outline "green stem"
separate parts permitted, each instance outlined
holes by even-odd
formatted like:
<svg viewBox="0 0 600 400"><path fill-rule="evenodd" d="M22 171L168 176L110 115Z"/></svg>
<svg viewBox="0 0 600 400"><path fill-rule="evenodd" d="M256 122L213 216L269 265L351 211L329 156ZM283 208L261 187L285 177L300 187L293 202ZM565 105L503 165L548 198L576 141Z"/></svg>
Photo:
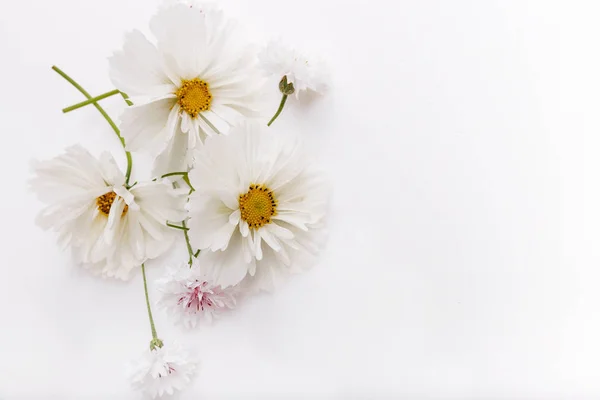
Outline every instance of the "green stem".
<svg viewBox="0 0 600 400"><path fill-rule="evenodd" d="M195 191L195 190L190 181L188 175L184 175L183 178L183 179L186 183L190 189L189 195L190 194Z"/></svg>
<svg viewBox="0 0 600 400"><path fill-rule="evenodd" d="M188 172L170 172L172 173L167 173L161 176L161 178L164 178L172 176L179 176L177 175L186 176L188 175Z"/></svg>
<svg viewBox="0 0 600 400"><path fill-rule="evenodd" d="M188 172L170 172L172 173L168 173L161 176L161 178L164 178L172 176L182 176L182 178L186 183L190 189L190 193L194 191L195 191L194 187L192 186L188 176Z"/></svg>
<svg viewBox="0 0 600 400"><path fill-rule="evenodd" d="M183 220L182 225L179 229L183 230L189 257L188 263L191 269L193 262L194 253L189 239L188 231L190 229L188 228L185 220ZM182 175L187 178L187 173L175 172L174 173L170 173L163 175L163 177L167 176L178 175ZM174 188L178 188L179 186L177 182L173 182L172 184ZM190 184L190 194L193 189ZM167 225L172 226L168 223L167 221Z"/></svg>
<svg viewBox="0 0 600 400"><path fill-rule="evenodd" d="M152 314L149 298L145 268L144 264L141 265L144 287L146 302L148 313L151 329L153 341L159 340L157 334Z"/></svg>
<svg viewBox="0 0 600 400"><path fill-rule="evenodd" d="M132 169L132 157L130 152L129 151L125 151L127 161L126 180L126 185L129 189L130 188L129 183L130 178Z"/></svg>
<svg viewBox="0 0 600 400"><path fill-rule="evenodd" d="M104 109L95 101L92 104L100 113L105 119L111 127L119 139L123 148L125 151L127 162L126 180L126 184L128 187L132 168L132 160L130 152L125 149L125 140L121 135L120 131L112 119L108 115ZM60 75L71 84L89 100L91 100L92 96L76 82L59 68L55 66L52 66L52 69Z"/></svg>
<svg viewBox="0 0 600 400"><path fill-rule="evenodd" d="M119 92L125 101L128 105L129 106L133 105L133 103L130 99L129 101L129 97L126 93L122 92Z"/></svg>
<svg viewBox="0 0 600 400"><path fill-rule="evenodd" d="M172 224L167 222L166 225L170 227L186 231L190 229L186 227L185 227Z"/></svg>
<svg viewBox="0 0 600 400"><path fill-rule="evenodd" d="M284 93L277 111L267 125L270 126L281 113L283 109L287 99L288 95L285 94Z"/></svg>
<svg viewBox="0 0 600 400"><path fill-rule="evenodd" d="M111 91L92 98L84 101L63 109L62 112L65 113L72 111L98 101L106 98L120 93L120 91L116 89Z"/></svg>
<svg viewBox="0 0 600 400"><path fill-rule="evenodd" d="M184 229L184 234L186 242L188 253L189 255L189 259L188 263L190 267L192 266L194 254L192 247L190 243L188 232L188 229L185 221L182 221L182 225Z"/></svg>

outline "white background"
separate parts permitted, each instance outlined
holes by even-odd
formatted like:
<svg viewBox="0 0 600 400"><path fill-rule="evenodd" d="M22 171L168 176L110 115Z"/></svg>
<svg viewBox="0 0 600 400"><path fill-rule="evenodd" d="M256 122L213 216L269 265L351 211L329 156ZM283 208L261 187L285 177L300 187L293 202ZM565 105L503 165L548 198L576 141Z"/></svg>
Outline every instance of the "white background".
<svg viewBox="0 0 600 400"><path fill-rule="evenodd" d="M325 56L332 71L332 91L309 106L291 102L278 124L302 128L334 181L329 243L318 266L270 295L256 296L217 324L187 332L175 327L163 313L155 312L160 336L184 342L198 353L203 364L195 382L180 399L600 399L600 45L600 4L596 1L446 1L222 0L223 8L246 23L259 39L276 36ZM42 206L27 189L30 158L51 158L78 141L97 154L108 148L123 162L117 139L92 107L63 115L60 110L83 97L49 68L57 64L95 95L110 90L106 58L121 45L124 31L145 27L159 0L48 0L2 1L0 8L0 163L3 186L0 297L0 399L139 399L124 377L123 365L144 350L150 338L140 275L128 284L97 279L76 268L55 243L55 237L33 225L34 215ZM114 117L123 107L118 97L102 102ZM164 259L149 264L151 281L160 275ZM186 258L182 239L173 259Z"/></svg>

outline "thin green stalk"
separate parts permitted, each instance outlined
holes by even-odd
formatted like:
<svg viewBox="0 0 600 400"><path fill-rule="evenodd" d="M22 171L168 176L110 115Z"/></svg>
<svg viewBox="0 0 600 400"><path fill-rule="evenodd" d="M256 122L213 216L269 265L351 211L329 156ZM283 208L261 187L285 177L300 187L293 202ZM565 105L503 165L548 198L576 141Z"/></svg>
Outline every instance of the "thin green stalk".
<svg viewBox="0 0 600 400"><path fill-rule="evenodd" d="M189 259L188 263L190 267L192 266L193 262L194 253L189 239L188 231L189 227L188 229L185 221L182 221L182 225L184 229L184 234L189 255Z"/></svg>
<svg viewBox="0 0 600 400"><path fill-rule="evenodd" d="M129 97L126 93L122 92L119 92L125 101L128 105L129 106L133 105L133 103L130 99L129 101Z"/></svg>
<svg viewBox="0 0 600 400"><path fill-rule="evenodd" d="M169 172L171 173L167 173L161 176L161 178L164 178L172 176L179 176L179 175L183 176L187 176L188 174L188 172Z"/></svg>
<svg viewBox="0 0 600 400"><path fill-rule="evenodd" d="M281 113L284 107L287 100L288 95L284 94L283 94L278 110L272 118L267 125L270 126Z"/></svg>
<svg viewBox="0 0 600 400"><path fill-rule="evenodd" d="M184 235L189 256L188 264L191 267L193 263L193 257L195 257L193 251L189 238L188 232L189 228L188 228L185 220L182 221L182 226L176 228L183 230ZM173 172L175 173L170 173L163 175L163 177L177 175L182 175L187 178L187 173L177 172ZM174 188L179 188L178 182L173 182L172 184ZM193 189L190 184L190 194ZM167 225L171 226L168 222Z"/></svg>
<svg viewBox="0 0 600 400"><path fill-rule="evenodd" d="M109 97L120 93L120 91L116 89L111 91L89 99L71 106L63 109L62 112L65 113L72 111L98 101Z"/></svg>
<svg viewBox="0 0 600 400"><path fill-rule="evenodd" d="M190 189L189 195L190 194L195 190L191 183L189 179L189 177L187 174L183 176L183 179L186 183Z"/></svg>
<svg viewBox="0 0 600 400"><path fill-rule="evenodd" d="M167 222L166 225L170 227L186 231L190 229L186 227L185 227L172 224Z"/></svg>
<svg viewBox="0 0 600 400"><path fill-rule="evenodd" d="M111 127L119 139L123 148L125 151L127 161L126 180L126 185L129 185L129 181L131 173L132 167L132 160L130 152L125 149L125 140L121 135L120 131L112 119L108 115L104 109L96 102L93 102L94 107L96 108L105 119ZM60 69L56 66L52 66L52 69L60 75L71 84L89 100L93 97L75 81Z"/></svg>
<svg viewBox="0 0 600 400"><path fill-rule="evenodd" d="M152 334L153 342L159 340L157 334L152 314L147 285L147 281L146 277L145 268L144 264L141 265L144 287L146 302L151 329Z"/></svg>

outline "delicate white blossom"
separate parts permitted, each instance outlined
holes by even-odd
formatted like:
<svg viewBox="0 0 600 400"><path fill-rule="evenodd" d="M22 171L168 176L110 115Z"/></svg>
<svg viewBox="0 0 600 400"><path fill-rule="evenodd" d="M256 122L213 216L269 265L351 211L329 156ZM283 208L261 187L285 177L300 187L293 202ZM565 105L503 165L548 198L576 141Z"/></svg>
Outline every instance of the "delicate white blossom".
<svg viewBox="0 0 600 400"><path fill-rule="evenodd" d="M160 397L166 394L171 395L177 390L181 390L190 383L197 367L195 361L190 357L188 352L178 343L172 343L146 350L140 357L128 366L128 371L133 387L143 392L152 398Z"/></svg>
<svg viewBox="0 0 600 400"><path fill-rule="evenodd" d="M178 3L162 8L151 20L150 29L156 41L152 43L139 31L133 31L126 36L123 48L110 58L110 77L117 88L129 95L134 104L125 110L121 120L121 130L129 150L134 151L144 149L155 155L159 154L155 166L155 174L186 170L192 163L192 149L208 136L227 132L230 126L247 117L257 115L262 81L258 72L256 56L235 23L214 6Z"/></svg>
<svg viewBox="0 0 600 400"><path fill-rule="evenodd" d="M210 138L198 152L195 165L189 175L192 184L196 190L190 197L190 209L189 234L192 245L202 250L200 258L215 281L223 287L236 284L248 276L256 288L270 289L279 274L298 270L307 265L300 261L306 256L317 252L320 238L319 233L325 216L328 192L323 175L313 168L310 159L296 138L255 123L247 123L232 130L230 135Z"/></svg>
<svg viewBox="0 0 600 400"><path fill-rule="evenodd" d="M326 67L321 59L309 56L303 53L285 45L280 41L271 41L267 45L259 54L259 58L261 66L268 76L272 76L279 80L286 76L287 82L293 84L295 94L297 98L300 92L310 90L319 93L323 93L327 88L328 73Z"/></svg>
<svg viewBox="0 0 600 400"><path fill-rule="evenodd" d="M168 270L165 276L157 281L157 288L161 295L158 305L167 311L170 317L188 327L194 327L202 319L210 323L216 317L226 310L234 308L236 303L236 289L232 287L222 288L214 283L212 278L204 272L196 260L191 267L186 263Z"/></svg>
<svg viewBox="0 0 600 400"><path fill-rule="evenodd" d="M157 257L169 249L174 239L174 231L166 226L167 221L182 221L186 216L185 205L186 191L175 191L168 181L142 182L128 188L125 177L110 154L105 152L98 160L80 146L72 146L64 154L50 160L33 163L34 175L30 184L41 201L49 205L39 215L36 221L43 228L57 231L61 245L71 247L76 261L93 272L109 277L127 279L132 269L139 267L145 260Z"/></svg>

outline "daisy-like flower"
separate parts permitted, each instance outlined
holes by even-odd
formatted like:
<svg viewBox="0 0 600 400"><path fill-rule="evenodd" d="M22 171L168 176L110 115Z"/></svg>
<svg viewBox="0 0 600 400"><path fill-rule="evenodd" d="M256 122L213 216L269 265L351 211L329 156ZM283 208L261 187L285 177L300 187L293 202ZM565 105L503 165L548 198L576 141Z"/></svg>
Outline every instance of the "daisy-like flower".
<svg viewBox="0 0 600 400"><path fill-rule="evenodd" d="M183 264L178 268L170 269L164 277L157 281L157 288L161 295L157 305L167 310L169 315L173 317L176 322L181 322L187 327L194 327L202 317L209 323L223 311L234 308L236 303L235 296L235 289L231 287L225 288L215 285L212 278L203 272L197 260L196 260L191 267L187 264Z"/></svg>
<svg viewBox="0 0 600 400"><path fill-rule="evenodd" d="M216 283L224 287L236 284L248 276L255 288L270 289L279 274L301 269L304 256L316 253L318 249L319 233L325 215L328 190L322 175L315 171L298 141L280 132L276 133L255 123L249 123L234 128L228 136L219 136L209 139L199 151L195 165L188 177L196 190L191 196L189 206L190 210L189 233L192 244L201 250L200 259L210 271Z"/></svg>
<svg viewBox="0 0 600 400"><path fill-rule="evenodd" d="M130 379L134 388L142 391L151 398L160 397L166 394L171 395L177 390L181 390L190 383L196 369L196 364L185 349L177 343L173 343L169 345L154 346L143 353L140 358L128 366Z"/></svg>
<svg viewBox="0 0 600 400"><path fill-rule="evenodd" d="M93 272L109 277L127 279L132 269L139 267L145 260L157 257L169 249L174 239L174 232L166 226L166 221L182 221L186 216L185 208L186 196L185 190L174 190L168 181L139 183L127 189L124 175L117 166L111 155L105 152L98 160L80 146L72 146L64 154L50 160L34 163L35 176L31 181L31 185L41 201L49 205L39 215L36 221L44 229L53 229L59 233L59 241L64 247L71 246L76 261Z"/></svg>
<svg viewBox="0 0 600 400"><path fill-rule="evenodd" d="M154 45L137 29L126 36L123 48L110 58L110 77L117 88L129 95L135 105L126 109L121 119L121 130L129 150L134 151L146 149L155 155L161 153L154 168L156 173L186 170L192 161L191 151L203 138L219 133L227 133L229 127L241 119L257 115L259 94L258 90L262 85L256 66L256 57L233 22L227 19L220 10L213 6L179 3L161 9L151 20L150 29L156 40Z"/></svg>
<svg viewBox="0 0 600 400"><path fill-rule="evenodd" d="M279 80L285 78L285 85L282 85L280 80L280 91L287 95L295 93L297 98L300 92L310 90L319 93L323 93L327 87L327 70L321 60L315 58L311 59L307 55L285 45L280 41L271 41L267 45L259 54L259 58L261 66L269 76L274 76ZM288 92L283 89L287 88Z"/></svg>

